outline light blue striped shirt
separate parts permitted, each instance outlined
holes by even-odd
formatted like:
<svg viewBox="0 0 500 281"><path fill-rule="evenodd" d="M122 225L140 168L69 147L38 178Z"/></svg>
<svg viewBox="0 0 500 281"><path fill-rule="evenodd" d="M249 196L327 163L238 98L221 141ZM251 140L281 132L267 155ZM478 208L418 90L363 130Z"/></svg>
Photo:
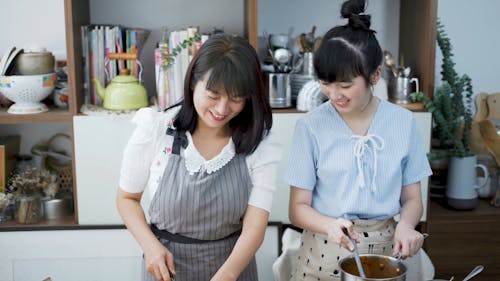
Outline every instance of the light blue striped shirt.
<svg viewBox="0 0 500 281"><path fill-rule="evenodd" d="M330 102L326 102L300 119L296 125L291 148L288 167L285 174L285 181L290 185L313 191L312 207L320 213L332 217L343 217L347 214L353 219L386 219L400 213L400 197L403 186L418 182L432 173L426 155L421 137L411 111L385 101L381 100L366 136L357 136L344 121Z"/></svg>

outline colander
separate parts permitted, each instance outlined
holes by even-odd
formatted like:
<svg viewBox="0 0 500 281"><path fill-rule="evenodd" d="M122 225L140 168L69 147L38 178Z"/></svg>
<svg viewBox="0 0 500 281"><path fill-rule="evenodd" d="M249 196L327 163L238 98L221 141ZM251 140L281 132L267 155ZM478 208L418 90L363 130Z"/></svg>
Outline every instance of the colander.
<svg viewBox="0 0 500 281"><path fill-rule="evenodd" d="M33 75L24 75L0 76L0 91L5 97L14 102L14 104L10 106L7 112L14 114L28 114L39 113L48 111L48 107L40 101L44 99L54 90L55 84L57 78L56 73L47 73L49 74Z"/></svg>

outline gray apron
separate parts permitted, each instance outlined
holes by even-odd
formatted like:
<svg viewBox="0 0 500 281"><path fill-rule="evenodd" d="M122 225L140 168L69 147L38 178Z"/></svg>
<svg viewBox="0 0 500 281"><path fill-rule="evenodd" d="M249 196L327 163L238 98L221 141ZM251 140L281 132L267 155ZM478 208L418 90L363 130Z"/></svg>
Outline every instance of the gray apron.
<svg viewBox="0 0 500 281"><path fill-rule="evenodd" d="M203 169L192 175L186 170L184 158L180 156L181 147L187 147L187 139L184 132L180 132L169 129L166 134L175 135L171 153L160 184L151 202L149 213L153 231L162 244L173 254L176 272L175 281L209 281L229 256L238 238L242 228L242 219L247 207L252 184L244 156L237 155L223 167L208 175ZM254 258L237 280L242 281L251 281L258 280L256 264ZM154 276L150 275L143 266L143 280L157 280Z"/></svg>

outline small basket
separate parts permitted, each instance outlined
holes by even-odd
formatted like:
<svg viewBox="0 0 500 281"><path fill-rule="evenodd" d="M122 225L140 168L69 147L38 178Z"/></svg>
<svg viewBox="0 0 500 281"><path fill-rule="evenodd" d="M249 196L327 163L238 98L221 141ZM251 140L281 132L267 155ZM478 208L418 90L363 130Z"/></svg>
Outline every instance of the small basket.
<svg viewBox="0 0 500 281"><path fill-rule="evenodd" d="M57 162L52 156L48 156L46 160L47 167L51 170L55 171L59 177L59 189L62 191L72 192L73 182L72 163L64 164L57 163ZM54 135L47 141L47 145L50 150L52 142L56 139L61 137L66 139L71 140L69 135L59 133Z"/></svg>
<svg viewBox="0 0 500 281"><path fill-rule="evenodd" d="M55 171L58 175L60 180L59 183L59 190L64 191L72 191L73 181L72 168L71 164L67 165L60 165L56 164L52 158L48 157L47 160L48 168L51 170Z"/></svg>

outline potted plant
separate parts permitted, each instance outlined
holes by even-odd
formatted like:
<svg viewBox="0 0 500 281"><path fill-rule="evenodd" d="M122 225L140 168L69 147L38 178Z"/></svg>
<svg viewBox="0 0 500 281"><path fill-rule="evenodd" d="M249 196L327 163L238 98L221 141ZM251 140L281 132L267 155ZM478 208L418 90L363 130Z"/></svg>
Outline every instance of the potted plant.
<svg viewBox="0 0 500 281"><path fill-rule="evenodd" d="M428 155L429 160L449 158L449 165L446 190L447 200L450 205L458 209L469 209L477 206L477 195L475 190L476 178L475 168L483 165L477 165L476 156L470 151L472 118L472 100L473 90L471 79L466 74L459 76L455 70L451 43L440 21L438 19L437 42L443 56L442 61L442 84L437 88L433 100L421 92L411 93L412 99L424 103L426 109L433 114L434 128L434 133L437 137L440 150L435 150Z"/></svg>

